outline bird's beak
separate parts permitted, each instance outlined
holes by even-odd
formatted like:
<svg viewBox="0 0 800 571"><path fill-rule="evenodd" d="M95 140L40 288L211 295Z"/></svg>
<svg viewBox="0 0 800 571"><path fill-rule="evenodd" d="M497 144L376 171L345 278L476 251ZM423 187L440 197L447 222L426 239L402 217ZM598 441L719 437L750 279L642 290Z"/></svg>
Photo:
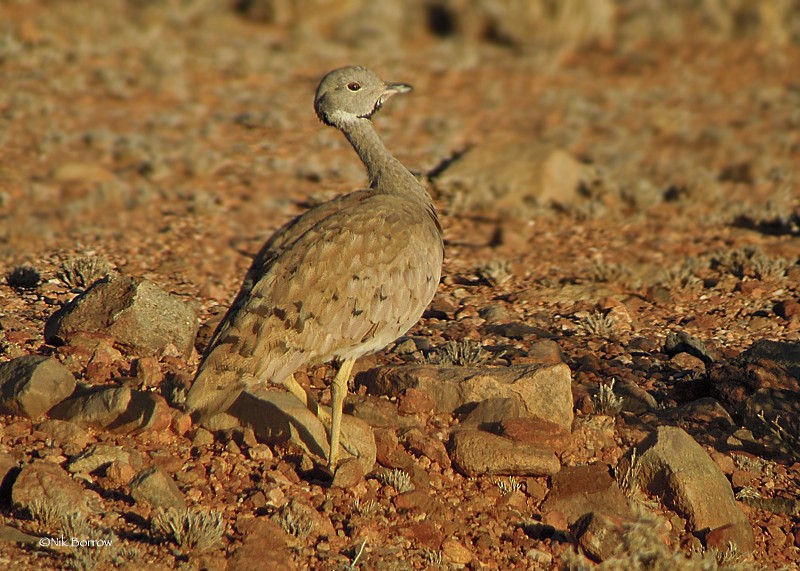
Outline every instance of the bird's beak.
<svg viewBox="0 0 800 571"><path fill-rule="evenodd" d="M404 83L386 83L383 93L384 99L396 94L408 93L412 90L412 86Z"/></svg>
<svg viewBox="0 0 800 571"><path fill-rule="evenodd" d="M380 109L383 104L392 96L399 93L409 93L413 89L410 85L403 83L386 83L383 90L380 95L372 112L373 113Z"/></svg>

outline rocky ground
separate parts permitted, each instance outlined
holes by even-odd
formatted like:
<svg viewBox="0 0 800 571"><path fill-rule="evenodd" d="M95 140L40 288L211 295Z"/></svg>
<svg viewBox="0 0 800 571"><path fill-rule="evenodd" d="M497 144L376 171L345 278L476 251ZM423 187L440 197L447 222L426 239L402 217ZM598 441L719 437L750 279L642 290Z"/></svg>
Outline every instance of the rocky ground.
<svg viewBox="0 0 800 571"><path fill-rule="evenodd" d="M800 567L800 341L800 99L798 2L678 3L668 13L647 2L485 2L331 3L174 1L54 2L15 0L0 5L0 408L0 563L14 569L253 569L794 569ZM325 437L323 427L277 387L249 395L214 425L195 428L179 408L214 324L235 293L252 255L277 227L309 206L364 184L362 168L342 136L317 122L310 102L321 74L346 63L363 63L389 79L415 84L413 94L392 99L375 121L388 147L427 182L445 225L446 253L442 282L432 305L408 336L360 362L347 405L346 436L362 453L332 475L324 469ZM298 379L325 405L334 364L299 372Z"/></svg>

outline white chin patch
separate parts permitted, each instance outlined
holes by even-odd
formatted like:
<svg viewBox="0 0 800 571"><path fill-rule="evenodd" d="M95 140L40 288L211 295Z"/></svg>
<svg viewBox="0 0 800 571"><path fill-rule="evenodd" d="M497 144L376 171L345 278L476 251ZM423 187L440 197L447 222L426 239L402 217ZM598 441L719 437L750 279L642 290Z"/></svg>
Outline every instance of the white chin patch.
<svg viewBox="0 0 800 571"><path fill-rule="evenodd" d="M329 114L329 118L333 123L340 124L350 123L355 121L360 118L355 114L339 110Z"/></svg>

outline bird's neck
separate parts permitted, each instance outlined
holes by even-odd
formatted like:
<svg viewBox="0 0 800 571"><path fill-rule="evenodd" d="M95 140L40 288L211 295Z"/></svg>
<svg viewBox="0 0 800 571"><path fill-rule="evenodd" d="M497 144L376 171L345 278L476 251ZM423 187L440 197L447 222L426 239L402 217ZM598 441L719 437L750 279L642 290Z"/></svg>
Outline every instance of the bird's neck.
<svg viewBox="0 0 800 571"><path fill-rule="evenodd" d="M365 118L361 118L351 122L340 128L357 153L367 169L370 188L380 192L405 193L410 191L417 194L422 193L429 200L427 193L418 181L386 148L376 132L371 121Z"/></svg>

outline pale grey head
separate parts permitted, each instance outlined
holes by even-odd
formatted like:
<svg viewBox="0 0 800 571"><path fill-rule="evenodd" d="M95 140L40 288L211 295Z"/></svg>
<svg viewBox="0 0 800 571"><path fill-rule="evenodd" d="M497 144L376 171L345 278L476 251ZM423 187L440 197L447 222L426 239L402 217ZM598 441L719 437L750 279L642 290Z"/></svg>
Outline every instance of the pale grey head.
<svg viewBox="0 0 800 571"><path fill-rule="evenodd" d="M340 128L360 118L370 118L388 98L397 93L408 93L412 86L402 83L390 83L382 81L373 71L361 66L348 66L333 70L324 77L317 88L314 105L317 115L325 124Z"/></svg>

